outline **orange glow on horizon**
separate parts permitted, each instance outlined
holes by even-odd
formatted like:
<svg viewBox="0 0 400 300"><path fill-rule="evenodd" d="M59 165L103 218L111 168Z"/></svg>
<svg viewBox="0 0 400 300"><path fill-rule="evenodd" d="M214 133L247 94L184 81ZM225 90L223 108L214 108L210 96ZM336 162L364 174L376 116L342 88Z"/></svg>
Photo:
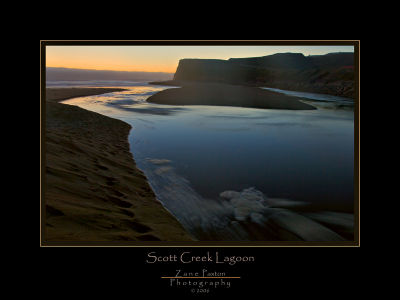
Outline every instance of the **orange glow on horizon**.
<svg viewBox="0 0 400 300"><path fill-rule="evenodd" d="M152 68L148 66L139 67L133 66L129 67L129 66L120 67L122 66L115 66L115 67L111 65L99 67L91 64L78 64L80 65L74 64L52 65L46 64L46 67L63 68L79 69L92 70L113 71L140 72L154 72L171 73L175 73L177 66L173 68L170 68L162 69L159 67L154 67Z"/></svg>
<svg viewBox="0 0 400 300"><path fill-rule="evenodd" d="M59 67L81 69L147 72L158 72L175 73L177 67L180 59L189 58L228 59L232 57L252 57L270 55L275 53L290 52L302 53L305 55L327 54L326 53L342 51L354 51L353 46L140 46L46 46L46 67Z"/></svg>
<svg viewBox="0 0 400 300"><path fill-rule="evenodd" d="M154 53L157 47L149 48L125 46L127 47L87 46L48 46L46 49L46 67L59 67L79 69L122 71L153 72L158 72L175 73L179 60L175 57L170 57L165 54L166 50Z"/></svg>

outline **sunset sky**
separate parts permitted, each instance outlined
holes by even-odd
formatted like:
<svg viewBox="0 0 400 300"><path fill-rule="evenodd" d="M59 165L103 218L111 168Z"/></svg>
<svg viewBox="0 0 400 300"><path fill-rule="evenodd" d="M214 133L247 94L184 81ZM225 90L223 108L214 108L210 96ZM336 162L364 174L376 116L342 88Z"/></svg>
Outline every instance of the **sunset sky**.
<svg viewBox="0 0 400 300"><path fill-rule="evenodd" d="M332 52L354 52L353 46L46 46L46 67L57 67L104 70L129 71L164 72L174 73L180 59L187 58L203 58L226 59L234 57L250 57L270 55L275 53L290 52L302 53L305 55L315 55L324 54Z"/></svg>

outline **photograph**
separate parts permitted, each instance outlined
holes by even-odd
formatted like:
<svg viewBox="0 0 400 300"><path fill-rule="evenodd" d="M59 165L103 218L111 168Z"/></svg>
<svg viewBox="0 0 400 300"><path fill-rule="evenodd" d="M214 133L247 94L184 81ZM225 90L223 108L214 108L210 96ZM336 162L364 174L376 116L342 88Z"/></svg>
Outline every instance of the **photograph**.
<svg viewBox="0 0 400 300"><path fill-rule="evenodd" d="M286 246L360 247L359 155L360 40L284 40L280 41L256 40L123 40L40 40L40 47L40 209L40 247L57 246L192 246L247 246L251 247ZM215 260L225 261L222 253L216 250L210 254ZM157 261L156 249L145 257L150 263ZM192 259L184 251L183 260ZM250 256L245 256L245 262L255 260Z"/></svg>

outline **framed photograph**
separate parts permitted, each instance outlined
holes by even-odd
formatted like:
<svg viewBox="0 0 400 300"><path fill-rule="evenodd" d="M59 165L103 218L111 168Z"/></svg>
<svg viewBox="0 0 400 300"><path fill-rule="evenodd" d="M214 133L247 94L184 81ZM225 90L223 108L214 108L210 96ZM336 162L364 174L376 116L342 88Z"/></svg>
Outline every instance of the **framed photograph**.
<svg viewBox="0 0 400 300"><path fill-rule="evenodd" d="M235 247L261 248L270 247L360 247L359 150L360 70L360 40L234 40L41 40L40 44L41 170L40 247L86 246L119 247L145 247L146 253L142 260L147 264L210 262L228 265L253 263L258 258L253 255L234 255ZM189 272L179 268L159 276L174 285L185 277L222 279L229 282L241 276L207 268ZM166 247L175 252L168 255L160 254L155 247ZM192 247L198 252L185 251L185 247Z"/></svg>

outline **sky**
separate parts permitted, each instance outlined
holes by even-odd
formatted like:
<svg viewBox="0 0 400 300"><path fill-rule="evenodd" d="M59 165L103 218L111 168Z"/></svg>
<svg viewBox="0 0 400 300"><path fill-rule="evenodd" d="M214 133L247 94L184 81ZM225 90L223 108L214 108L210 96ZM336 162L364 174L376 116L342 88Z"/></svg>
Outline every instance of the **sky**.
<svg viewBox="0 0 400 300"><path fill-rule="evenodd" d="M354 46L46 46L46 67L56 67L103 70L128 71L163 72L175 73L179 60L185 58L201 58L224 59L244 57L252 57L270 55L276 53L292 52L306 55L319 55L334 52L354 52Z"/></svg>

